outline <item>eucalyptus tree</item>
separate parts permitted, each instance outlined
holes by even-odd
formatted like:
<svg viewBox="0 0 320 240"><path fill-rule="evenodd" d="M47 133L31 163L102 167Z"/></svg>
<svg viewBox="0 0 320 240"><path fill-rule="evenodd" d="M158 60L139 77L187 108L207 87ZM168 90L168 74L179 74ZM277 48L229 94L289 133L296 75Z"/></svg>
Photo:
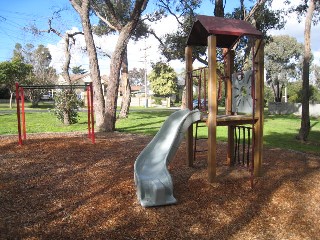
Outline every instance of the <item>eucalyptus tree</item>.
<svg viewBox="0 0 320 240"><path fill-rule="evenodd" d="M266 80L267 84L271 87L274 95L274 102L281 102L283 90L290 80L296 80L301 77L302 62L303 48L303 44L297 42L296 38L286 35L279 36L274 36L270 42L266 45L265 50L265 66L267 79Z"/></svg>
<svg viewBox="0 0 320 240"><path fill-rule="evenodd" d="M93 1L97 4L100 4L100 8L98 9L93 6L95 12L99 18L103 21L111 28L116 29L119 33L118 39L114 50L111 57L110 69L110 73L108 81L106 97L106 102L105 113L107 117L105 117L105 131L115 131L117 100L119 86L119 79L121 67L122 67L123 57L126 51L127 46L130 39L133 35L135 29L136 29L141 18L141 15L147 6L148 0L134 0L130 6L130 13L127 20L124 24L121 17L117 15L116 8L115 7L117 2L122 2L120 1L101 0L99 1ZM102 16L100 11L102 3L103 8L106 12L104 16Z"/></svg>
<svg viewBox="0 0 320 240"><path fill-rule="evenodd" d="M89 64L90 74L93 86L93 93L95 110L96 130L99 131L105 131L107 128L106 124L108 124L106 120L109 116L105 112L105 105L103 92L102 88L100 71L98 63L97 51L95 45L93 37L92 27L90 19L90 0L69 0L69 1L80 17L87 50L89 59Z"/></svg>
<svg viewBox="0 0 320 240"><path fill-rule="evenodd" d="M125 27L131 20L131 15L134 8L134 1L129 0L115 1L111 1L108 3L105 1L97 0L93 2L92 7L99 18L99 25L94 27L94 32L98 35L119 34L119 36ZM122 82L121 90L123 96L121 105L121 109L119 115L120 118L125 118L129 112L130 103L131 97L131 90L128 72L128 56L127 58L128 50L126 45L124 49L121 67L121 84ZM142 19L139 19L137 25L131 34L131 39L137 41L143 37L146 37L149 31L148 27Z"/></svg>
<svg viewBox="0 0 320 240"><path fill-rule="evenodd" d="M311 127L310 123L309 108L310 92L309 81L311 57L311 45L310 41L311 31L311 27L312 23L317 24L319 20L320 12L320 4L319 0L303 0L299 5L295 6L291 6L291 10L297 13L299 17L298 19L301 20L301 16L305 16L304 42L303 70L302 71L302 108L301 125L297 139L304 141L306 141L308 137ZM290 4L292 1L286 1Z"/></svg>

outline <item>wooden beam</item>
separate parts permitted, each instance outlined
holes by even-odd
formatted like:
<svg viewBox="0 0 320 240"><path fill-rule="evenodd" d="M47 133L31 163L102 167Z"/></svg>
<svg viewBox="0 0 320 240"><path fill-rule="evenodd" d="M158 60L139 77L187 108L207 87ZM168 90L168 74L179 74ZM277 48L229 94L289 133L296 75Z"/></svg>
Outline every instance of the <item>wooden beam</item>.
<svg viewBox="0 0 320 240"><path fill-rule="evenodd" d="M186 88L186 105L191 111L193 107L192 105L193 93L192 86L193 84L192 79L189 78L189 74L192 69L192 47L188 45L185 49L186 72L185 80ZM193 124L191 124L191 125L188 129L186 135L186 149L187 155L186 162L187 166L191 167L193 164Z"/></svg>
<svg viewBox="0 0 320 240"><path fill-rule="evenodd" d="M208 38L208 65L209 69L208 88L208 112L209 110L208 119L208 179L211 183L215 181L216 175L216 151L217 141L216 137L217 119L217 88L216 90L217 82L217 78L216 55L216 36L210 35Z"/></svg>
<svg viewBox="0 0 320 240"><path fill-rule="evenodd" d="M234 50L230 50L226 56L225 63L225 73L226 77L225 81L226 85L226 110L225 114L227 115L231 115L232 113L232 74L234 70L234 60L235 54ZM228 128L228 137L227 158L227 163L229 166L233 164L234 152L234 127L229 125ZM226 50L223 51L227 51L227 48Z"/></svg>
<svg viewBox="0 0 320 240"><path fill-rule="evenodd" d="M263 153L262 155L263 149L263 135L264 113L264 44L262 39L257 39L255 45L256 53L254 61L256 73L255 71L255 77L256 105L255 116L258 120L255 125L254 132L255 130L255 140L254 163L254 176L257 177L262 176L262 163Z"/></svg>

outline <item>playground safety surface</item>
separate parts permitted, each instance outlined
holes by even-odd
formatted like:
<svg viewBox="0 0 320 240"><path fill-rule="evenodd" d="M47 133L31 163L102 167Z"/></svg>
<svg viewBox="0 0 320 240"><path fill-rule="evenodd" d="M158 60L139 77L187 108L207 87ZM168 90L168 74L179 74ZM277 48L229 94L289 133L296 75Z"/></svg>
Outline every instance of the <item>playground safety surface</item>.
<svg viewBox="0 0 320 240"><path fill-rule="evenodd" d="M83 133L29 135L23 146L17 146L17 136L0 136L0 239L320 239L320 156L279 149L264 149L263 177L255 179L255 189L250 188L249 172L242 168L230 168L224 165L226 150L225 142L218 145L219 160L217 182L212 184L207 182L206 161L205 155L199 157L192 168L185 166L185 143L181 145L175 158L169 165L174 184L174 195L179 202L175 205L152 208L144 208L137 202L133 176L133 167L135 159L152 137L148 136L119 133L97 134L96 144L92 144Z"/></svg>

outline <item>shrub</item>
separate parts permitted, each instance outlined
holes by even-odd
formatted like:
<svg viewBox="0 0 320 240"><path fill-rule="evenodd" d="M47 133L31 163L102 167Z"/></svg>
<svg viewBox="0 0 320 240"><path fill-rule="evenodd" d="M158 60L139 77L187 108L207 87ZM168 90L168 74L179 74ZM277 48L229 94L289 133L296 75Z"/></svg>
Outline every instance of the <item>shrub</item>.
<svg viewBox="0 0 320 240"><path fill-rule="evenodd" d="M77 123L78 121L78 110L81 105L82 105L82 101L77 98L77 96L74 91L70 90L63 90L61 91L56 93L54 98L55 102L55 104L54 113L61 122L67 125Z"/></svg>

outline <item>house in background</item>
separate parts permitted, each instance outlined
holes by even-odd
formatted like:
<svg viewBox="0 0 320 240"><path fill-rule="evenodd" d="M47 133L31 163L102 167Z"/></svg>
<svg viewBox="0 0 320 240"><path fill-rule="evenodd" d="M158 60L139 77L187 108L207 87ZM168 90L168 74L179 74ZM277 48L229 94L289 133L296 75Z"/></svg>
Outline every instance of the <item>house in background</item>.
<svg viewBox="0 0 320 240"><path fill-rule="evenodd" d="M90 75L90 73L86 73L84 74L74 74L70 75L72 85L85 85L91 82L92 82ZM74 89L79 99L85 100L86 98L86 90L87 89L78 87ZM103 89L103 93L105 94L106 90L106 84L108 77L107 79L107 75L103 75L102 77L101 75L101 81ZM65 80L61 74L60 74L58 78L57 83L62 85L67 84Z"/></svg>

